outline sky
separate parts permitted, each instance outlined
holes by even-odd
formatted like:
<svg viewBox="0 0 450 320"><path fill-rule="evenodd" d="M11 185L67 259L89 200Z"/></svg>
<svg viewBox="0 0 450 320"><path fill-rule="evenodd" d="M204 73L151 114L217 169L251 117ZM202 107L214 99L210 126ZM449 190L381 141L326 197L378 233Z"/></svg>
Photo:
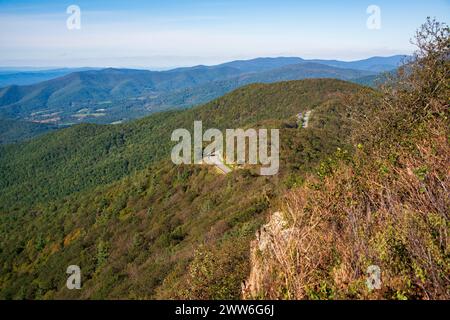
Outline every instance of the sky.
<svg viewBox="0 0 450 320"><path fill-rule="evenodd" d="M306 58L336 59L349 61L376 56L386 56L411 53L414 49L410 42L416 29L430 16L448 24L450 19L450 0L365 0L322 1L284 0L273 1L265 0L130 0L122 1L100 0L0 0L0 66L63 67L133 67L157 69L203 64L210 65L232 60L260 57L295 56ZM66 10L70 5L76 5L80 10L79 20ZM80 29L67 28L67 19L80 22ZM370 5L376 5L380 12L366 11Z"/></svg>

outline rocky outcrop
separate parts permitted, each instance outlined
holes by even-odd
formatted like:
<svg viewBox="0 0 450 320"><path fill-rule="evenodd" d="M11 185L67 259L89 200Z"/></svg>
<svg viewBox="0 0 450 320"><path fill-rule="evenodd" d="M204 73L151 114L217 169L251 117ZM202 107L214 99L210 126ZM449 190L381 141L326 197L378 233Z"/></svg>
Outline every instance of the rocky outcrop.
<svg viewBox="0 0 450 320"><path fill-rule="evenodd" d="M292 228L287 228L288 224L282 212L274 212L270 218L269 222L256 232L256 239L252 242L250 247L251 253L251 271L249 277L242 285L242 294L245 299L263 298L264 296L263 288L266 288L266 282L270 280L272 271L270 265L270 259L276 257L282 247L287 244L289 237L292 233Z"/></svg>

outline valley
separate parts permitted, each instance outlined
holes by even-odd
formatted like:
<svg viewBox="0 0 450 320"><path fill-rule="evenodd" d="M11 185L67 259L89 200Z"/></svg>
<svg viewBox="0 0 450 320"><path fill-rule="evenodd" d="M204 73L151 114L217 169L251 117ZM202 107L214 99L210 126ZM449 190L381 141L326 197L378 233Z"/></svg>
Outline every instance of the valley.
<svg viewBox="0 0 450 320"><path fill-rule="evenodd" d="M29 85L11 85L0 89L0 117L7 120L17 120L59 126L68 126L81 123L91 123L106 124L124 122L158 112L168 110L183 109L208 102L240 87L254 83L272 83L280 81L314 78L329 78L354 81L372 85L381 72L390 71L398 67L406 57L395 55L394 57L376 58L352 62L345 62L321 60L304 60L300 58L260 58L252 60L230 62L215 66L199 66L158 72L143 70L121 69L83 70L70 73L61 77Z"/></svg>

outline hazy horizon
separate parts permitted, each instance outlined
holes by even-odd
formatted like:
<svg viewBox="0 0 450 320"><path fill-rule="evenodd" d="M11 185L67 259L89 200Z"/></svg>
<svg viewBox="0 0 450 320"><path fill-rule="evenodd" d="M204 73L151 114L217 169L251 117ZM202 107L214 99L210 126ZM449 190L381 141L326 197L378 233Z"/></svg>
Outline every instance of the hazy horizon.
<svg viewBox="0 0 450 320"><path fill-rule="evenodd" d="M384 0L369 2L352 0L343 2L325 1L318 3L288 0L276 2L267 0L257 1L217 1L195 0L188 3L179 0L159 1L145 1L139 0L128 3L100 0L59 1L47 0L37 3L27 0L0 0L0 65L4 67L19 66L52 68L59 67L116 67L158 69L169 69L186 66L219 64L227 61L251 59L257 57L277 57L281 56L352 61L374 56L389 56L401 54L410 54L413 50L410 40L418 26L430 15L442 21L448 20L444 13L450 11L450 2L446 0L420 1L409 1L401 0L394 3ZM71 14L66 11L73 4L80 9L80 29L69 29L66 23ZM368 10L372 4L379 8L379 28L372 29L367 26L367 21L373 14Z"/></svg>
<svg viewBox="0 0 450 320"><path fill-rule="evenodd" d="M116 68L129 69L137 69L148 70L161 71L170 70L178 68L186 68L204 66L208 67L227 63L235 61L247 61L259 59L266 59L289 58L298 58L303 59L306 61L310 60L303 57L293 56L275 56L271 57L267 56L263 56L259 57L254 57L246 59L227 60L214 64L207 64L177 65L166 67L138 66L129 66L107 65L102 66L100 65L83 65L71 67L72 66L42 66L20 65L10 66L0 65L0 71L5 71L9 70L16 71L27 72L64 69L80 69L84 68L97 69ZM334 60L346 62L353 62L365 60L373 58L388 58L396 56L403 55L407 56L407 54L397 54L399 55L379 56L371 56L361 59L353 59L349 60L341 59L323 59L319 57L311 59L323 60L327 60L331 61Z"/></svg>

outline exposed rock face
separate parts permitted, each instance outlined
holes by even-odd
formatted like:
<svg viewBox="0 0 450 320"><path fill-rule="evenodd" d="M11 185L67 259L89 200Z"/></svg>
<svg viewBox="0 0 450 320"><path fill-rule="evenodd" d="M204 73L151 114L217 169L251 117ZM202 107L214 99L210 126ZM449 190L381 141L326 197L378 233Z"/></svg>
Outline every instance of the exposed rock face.
<svg viewBox="0 0 450 320"><path fill-rule="evenodd" d="M292 234L292 229L287 227L287 222L281 212L275 212L271 217L268 223L262 227L257 231L255 240L251 244L251 271L248 279L242 285L242 292L243 298L250 299L264 296L263 288L265 288L265 282L269 280L271 276L271 270L270 265L267 261L277 255L283 245L286 244L290 234Z"/></svg>

